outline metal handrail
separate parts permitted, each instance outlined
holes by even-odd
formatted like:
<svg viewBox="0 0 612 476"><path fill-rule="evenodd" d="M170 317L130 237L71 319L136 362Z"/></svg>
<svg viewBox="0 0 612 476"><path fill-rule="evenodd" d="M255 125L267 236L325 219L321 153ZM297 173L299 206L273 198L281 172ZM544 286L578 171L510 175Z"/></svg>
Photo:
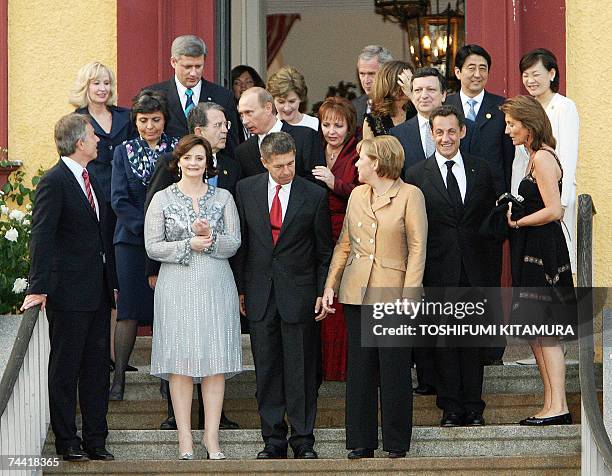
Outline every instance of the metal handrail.
<svg viewBox="0 0 612 476"><path fill-rule="evenodd" d="M582 419L587 421L598 452L608 470L612 472L612 445L604 424L598 401L594 373L594 350L593 311L592 302L588 299L582 299L579 304L579 365L579 374L583 413ZM578 197L578 265L577 282L579 288L592 288L593 283L592 274L592 239L593 217L596 213L591 195L583 194Z"/></svg>
<svg viewBox="0 0 612 476"><path fill-rule="evenodd" d="M4 414L6 407L13 392L13 389L19 376L30 341L34 329L39 315L40 307L39 305L25 311L21 319L21 322L13 348L0 382L0 415Z"/></svg>

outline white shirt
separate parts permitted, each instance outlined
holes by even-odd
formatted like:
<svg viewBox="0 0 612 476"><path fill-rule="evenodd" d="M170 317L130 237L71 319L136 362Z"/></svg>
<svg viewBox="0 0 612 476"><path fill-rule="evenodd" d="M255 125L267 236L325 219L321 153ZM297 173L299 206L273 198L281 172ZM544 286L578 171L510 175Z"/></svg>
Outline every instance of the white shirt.
<svg viewBox="0 0 612 476"><path fill-rule="evenodd" d="M186 91L187 89L179 80L175 74L174 80L175 79L178 94L183 110L185 110L185 106L187 101ZM192 100L195 106L199 103L200 96L201 92L202 82L201 79L195 86L190 89L193 91Z"/></svg>
<svg viewBox="0 0 612 476"><path fill-rule="evenodd" d="M281 203L282 215L283 221L285 216L288 204L291 188L291 182L288 184L282 185L279 193L279 199ZM268 189L268 207L271 211L273 200L276 194L276 186L278 185L269 174Z"/></svg>
<svg viewBox="0 0 612 476"><path fill-rule="evenodd" d="M308 127L316 131L320 130L319 129L319 119L313 116L308 115L303 113L301 121L296 124L292 124L292 125L299 126ZM277 118L280 119L279 115Z"/></svg>
<svg viewBox="0 0 612 476"><path fill-rule="evenodd" d="M419 127L419 131L421 139L421 143L425 157L427 158L426 143L426 134L431 135L431 128L429 124L429 120L423 116L419 112L417 115Z"/></svg>
<svg viewBox="0 0 612 476"><path fill-rule="evenodd" d="M460 151L451 159L447 159L436 151L435 157L446 187L447 181L448 168L445 163L449 160L454 160L455 164L452 168L452 171L458 184L462 200L464 203L466 193L467 185L465 169L463 160Z"/></svg>
<svg viewBox="0 0 612 476"><path fill-rule="evenodd" d="M75 177L88 201L87 194L84 179L82 175L84 169L79 163L68 157L62 155L61 159L69 168ZM96 209L96 215L99 221L99 204L92 185L91 190ZM90 180L91 183L91 177Z"/></svg>
<svg viewBox="0 0 612 476"><path fill-rule="evenodd" d="M267 133L258 135L258 144L260 147L263 140L268 134L276 132L280 132L283 124L283 122L277 118L277 121Z"/></svg>
<svg viewBox="0 0 612 476"><path fill-rule="evenodd" d="M471 98L462 92L464 91L460 91L460 97L463 108L464 115L467 119L468 115L468 112L470 108L468 101L473 100L477 102L474 105L475 117L477 116L483 100L485 92L484 88L479 94L472 98Z"/></svg>

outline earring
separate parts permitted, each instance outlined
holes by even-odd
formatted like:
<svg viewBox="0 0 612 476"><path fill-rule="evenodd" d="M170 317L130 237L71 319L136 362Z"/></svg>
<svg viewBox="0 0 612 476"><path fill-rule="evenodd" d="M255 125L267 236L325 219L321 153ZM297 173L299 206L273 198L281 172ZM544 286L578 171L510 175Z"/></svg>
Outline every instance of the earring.
<svg viewBox="0 0 612 476"><path fill-rule="evenodd" d="M182 176L182 170L180 166L177 166L178 172L177 171L178 177L180 180Z"/></svg>

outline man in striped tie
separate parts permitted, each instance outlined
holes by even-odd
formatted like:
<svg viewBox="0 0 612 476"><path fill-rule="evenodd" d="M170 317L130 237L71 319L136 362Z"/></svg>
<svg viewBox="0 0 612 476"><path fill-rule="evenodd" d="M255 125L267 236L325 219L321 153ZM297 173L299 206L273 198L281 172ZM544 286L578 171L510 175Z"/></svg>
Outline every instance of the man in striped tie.
<svg viewBox="0 0 612 476"><path fill-rule="evenodd" d="M44 175L37 188L33 212L30 254L31 262L28 291L21 309L26 309L40 304L47 314L50 335L49 378L49 408L57 453L69 462L89 459L112 460L114 456L106 450L109 366L100 364L109 361L110 319L110 306L115 304L107 259L110 243L104 242L105 232L106 201L97 199L103 196L94 178L87 173L86 165L97 157L97 139L88 117L80 114L69 114L58 121L55 127L55 142L60 158L59 162ZM75 423L76 413L77 389L83 421L82 437L78 437Z"/></svg>

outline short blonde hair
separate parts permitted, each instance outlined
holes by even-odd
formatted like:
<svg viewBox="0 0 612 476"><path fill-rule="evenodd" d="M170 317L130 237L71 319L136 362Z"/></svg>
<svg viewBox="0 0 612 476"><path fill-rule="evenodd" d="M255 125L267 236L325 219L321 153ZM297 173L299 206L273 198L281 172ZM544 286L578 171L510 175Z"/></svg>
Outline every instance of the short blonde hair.
<svg viewBox="0 0 612 476"><path fill-rule="evenodd" d="M76 107L86 107L88 104L88 89L90 82L101 77L103 73L108 74L110 81L110 93L105 105L115 105L117 97L116 94L116 79L112 70L98 61L94 61L87 64L80 68L70 93L69 103Z"/></svg>
<svg viewBox="0 0 612 476"><path fill-rule="evenodd" d="M397 138L387 135L382 135L369 139L364 139L357 144L357 149L358 153L363 153L373 160L378 160L377 175L382 178L389 178L395 180L400 177L404 163L405 157L403 147Z"/></svg>
<svg viewBox="0 0 612 476"><path fill-rule="evenodd" d="M267 85L267 89L274 98L280 97L282 98L286 97L289 92L295 92L300 100L299 112L305 112L308 100L307 95L308 89L305 82L304 76L295 68L291 66L285 66L281 68L268 79Z"/></svg>

